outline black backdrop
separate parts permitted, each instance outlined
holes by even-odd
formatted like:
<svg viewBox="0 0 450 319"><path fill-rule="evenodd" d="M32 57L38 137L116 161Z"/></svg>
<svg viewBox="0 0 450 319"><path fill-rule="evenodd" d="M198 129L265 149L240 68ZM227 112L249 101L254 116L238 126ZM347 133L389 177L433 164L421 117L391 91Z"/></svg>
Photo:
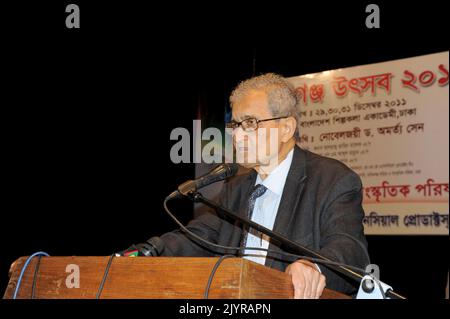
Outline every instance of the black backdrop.
<svg viewBox="0 0 450 319"><path fill-rule="evenodd" d="M449 50L442 40L444 16L439 4L418 8L403 6L397 8L381 1L382 30L369 30L364 27L366 2L291 7L287 4L266 8L229 3L216 9L206 5L174 4L162 9L150 4L73 1L81 7L81 30L69 30L64 27L66 3L20 3L3 12L12 19L4 20L2 87L3 157L3 200L1 221L0 292L5 290L9 265L18 257L42 250L52 255L107 255L175 227L162 210L162 199L180 183L194 176L194 164L172 164L168 155L173 142L168 139L174 127L186 127L191 131L200 103L209 115L221 117L230 91L237 82L252 75L271 71L290 76ZM443 298L448 268L446 249L448 236L428 237L369 236L371 260L381 266L381 279L409 298ZM187 222L192 215L192 205L184 200L171 206L183 222Z"/></svg>

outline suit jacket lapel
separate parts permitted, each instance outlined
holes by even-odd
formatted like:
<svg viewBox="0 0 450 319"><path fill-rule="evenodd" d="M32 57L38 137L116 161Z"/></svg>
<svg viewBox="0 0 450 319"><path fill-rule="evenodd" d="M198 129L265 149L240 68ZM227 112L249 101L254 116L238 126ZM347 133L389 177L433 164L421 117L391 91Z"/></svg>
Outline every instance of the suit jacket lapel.
<svg viewBox="0 0 450 319"><path fill-rule="evenodd" d="M251 192L256 181L257 175L256 171L252 170L248 175L243 183L242 192L243 192L239 206L239 214L244 214L241 216L245 216L248 204L248 201L251 194Z"/></svg>
<svg viewBox="0 0 450 319"><path fill-rule="evenodd" d="M279 206L274 225L273 231L284 235L288 235L292 224L292 220L294 216L303 193L306 177L306 153L297 146L295 146L292 162L286 180ZM276 245L276 243L270 242L269 249L280 251L280 250ZM271 267L274 261L272 258L266 258L266 266Z"/></svg>
<svg viewBox="0 0 450 319"><path fill-rule="evenodd" d="M247 207L247 203L250 196L251 191L255 183L257 175L256 171L251 170L248 174L242 181L239 188L241 193L239 197L240 197L239 202L236 213L240 216L245 217ZM229 244L231 246L239 246L241 239L243 229L241 224L237 220L234 223L235 226L233 234L230 239Z"/></svg>

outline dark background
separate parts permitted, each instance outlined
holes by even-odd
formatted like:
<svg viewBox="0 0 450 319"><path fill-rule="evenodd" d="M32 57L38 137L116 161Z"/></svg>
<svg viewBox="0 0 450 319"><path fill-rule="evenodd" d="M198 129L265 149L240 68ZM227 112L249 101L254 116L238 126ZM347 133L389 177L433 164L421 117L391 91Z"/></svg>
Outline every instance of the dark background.
<svg viewBox="0 0 450 319"><path fill-rule="evenodd" d="M419 7L407 2L394 4L380 1L382 29L365 29L365 6L372 2L358 1L292 5L287 3L272 4L229 2L224 3L144 4L140 2L81 1L63 2L34 1L2 6L2 73L1 90L3 206L1 215L0 295L7 285L9 265L17 258L41 250L53 255L107 255L172 229L176 226L163 212L162 201L179 183L194 177L194 164L172 164L168 153L175 142L168 139L173 128L182 127L192 130L192 123L201 107L204 116L222 118L230 91L238 82L255 74L275 72L290 76L420 55L448 50L445 33L443 2L428 2ZM448 270L447 236L368 236L371 261L381 266L381 279L409 298L443 299ZM65 5L76 2L81 8L81 30L65 29ZM181 220L186 223L192 216L192 205L186 201L179 201L171 206Z"/></svg>

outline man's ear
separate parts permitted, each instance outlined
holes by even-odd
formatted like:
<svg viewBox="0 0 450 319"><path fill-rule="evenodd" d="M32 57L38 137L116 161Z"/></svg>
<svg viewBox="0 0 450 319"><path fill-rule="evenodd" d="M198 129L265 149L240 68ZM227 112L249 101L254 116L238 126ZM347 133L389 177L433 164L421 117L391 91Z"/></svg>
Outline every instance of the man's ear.
<svg viewBox="0 0 450 319"><path fill-rule="evenodd" d="M294 136L297 125L297 122L295 118L293 117L289 117L285 119L284 118L284 122L282 126L282 134L281 138L282 142L286 142L288 141Z"/></svg>

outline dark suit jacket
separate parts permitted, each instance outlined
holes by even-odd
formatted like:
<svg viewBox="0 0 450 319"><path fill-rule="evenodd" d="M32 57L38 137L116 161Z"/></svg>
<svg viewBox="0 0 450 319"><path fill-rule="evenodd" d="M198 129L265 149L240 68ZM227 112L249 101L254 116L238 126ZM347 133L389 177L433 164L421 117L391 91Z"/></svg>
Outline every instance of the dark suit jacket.
<svg viewBox="0 0 450 319"><path fill-rule="evenodd" d="M312 153L295 146L292 162L284 188L273 230L333 260L363 268L369 263L366 242L363 232L362 186L359 176L341 162ZM198 235L215 243L226 246L239 246L243 228L239 224L212 213L206 213L189 222L188 228ZM247 174L234 177L225 182L219 200L221 205L244 216L251 189L255 182L258 174L253 170ZM161 236L165 246L162 256L215 256L229 252L210 249L190 238L180 231L174 231ZM326 278L328 288L351 294L355 292L356 283L322 265L319 266ZM283 271L291 261L282 261L277 256L269 254L265 265ZM268 248L281 251L273 240Z"/></svg>

